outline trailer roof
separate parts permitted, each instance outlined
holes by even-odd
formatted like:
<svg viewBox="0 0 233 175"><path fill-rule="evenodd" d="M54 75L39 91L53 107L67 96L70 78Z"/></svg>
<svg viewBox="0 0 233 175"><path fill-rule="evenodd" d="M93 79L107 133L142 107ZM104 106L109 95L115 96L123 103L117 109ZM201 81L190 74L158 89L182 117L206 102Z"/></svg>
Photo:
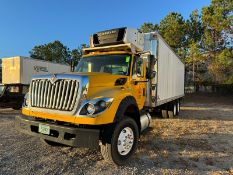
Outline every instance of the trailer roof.
<svg viewBox="0 0 233 175"><path fill-rule="evenodd" d="M29 57L21 56L12 56L14 57L10 57L0 58L3 59L14 59L15 58L26 59L38 61L50 63L62 65L69 66L68 64L58 63L50 61L37 59Z"/></svg>

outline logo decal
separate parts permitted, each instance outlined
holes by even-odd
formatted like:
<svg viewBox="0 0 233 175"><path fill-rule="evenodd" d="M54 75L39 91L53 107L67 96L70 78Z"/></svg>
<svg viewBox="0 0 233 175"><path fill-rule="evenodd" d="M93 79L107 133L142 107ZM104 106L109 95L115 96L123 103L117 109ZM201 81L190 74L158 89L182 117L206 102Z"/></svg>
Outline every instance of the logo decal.
<svg viewBox="0 0 233 175"><path fill-rule="evenodd" d="M118 31L115 30L109 30L111 31L107 31L96 33L100 36L102 36L114 34Z"/></svg>
<svg viewBox="0 0 233 175"><path fill-rule="evenodd" d="M38 66L34 66L34 70L37 72L41 72L40 71L44 72L48 72L48 71L47 67Z"/></svg>
<svg viewBox="0 0 233 175"><path fill-rule="evenodd" d="M57 80L57 78L55 74L54 73L50 79L50 81L53 85Z"/></svg>

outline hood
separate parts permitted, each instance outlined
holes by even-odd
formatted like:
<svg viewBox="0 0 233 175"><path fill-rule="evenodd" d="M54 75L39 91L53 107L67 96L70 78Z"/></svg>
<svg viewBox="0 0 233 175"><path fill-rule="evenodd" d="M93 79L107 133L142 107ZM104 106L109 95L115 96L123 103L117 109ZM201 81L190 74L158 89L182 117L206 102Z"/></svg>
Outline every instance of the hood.
<svg viewBox="0 0 233 175"><path fill-rule="evenodd" d="M79 78L83 79L84 77L88 77L89 83L89 87L110 87L115 86L116 81L119 80L124 79L122 80L127 80L128 77L123 75L115 75L107 73L95 73L91 72L85 73L75 72L72 72L68 73L61 73L55 74L39 75L33 76L33 79L42 78L50 78L54 76L54 75L59 79L67 78L71 78L72 80L72 76L75 80L75 78Z"/></svg>
<svg viewBox="0 0 233 175"><path fill-rule="evenodd" d="M115 83L117 80L122 78L127 79L127 76L121 75L115 75L107 73L71 73L74 74L82 76L88 76L89 80L89 85L90 89L92 87L108 87L115 86Z"/></svg>

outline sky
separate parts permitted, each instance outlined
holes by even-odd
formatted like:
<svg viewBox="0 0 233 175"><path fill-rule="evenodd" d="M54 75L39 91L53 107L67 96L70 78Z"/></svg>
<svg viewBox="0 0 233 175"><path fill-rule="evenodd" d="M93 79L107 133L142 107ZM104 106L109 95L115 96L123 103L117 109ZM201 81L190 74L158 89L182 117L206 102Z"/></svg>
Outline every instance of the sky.
<svg viewBox="0 0 233 175"><path fill-rule="evenodd" d="M201 11L202 7L210 5L210 0L145 0L141 1L137 0L65 0L0 0L0 58L4 57L19 56L29 56L29 51L36 45L44 44L58 40L71 49L77 48L80 44L84 43L88 44L90 35L96 32L114 28L125 27L138 28L145 22L159 23L169 12L178 12L182 14L185 19L187 19L192 11L196 9Z"/></svg>

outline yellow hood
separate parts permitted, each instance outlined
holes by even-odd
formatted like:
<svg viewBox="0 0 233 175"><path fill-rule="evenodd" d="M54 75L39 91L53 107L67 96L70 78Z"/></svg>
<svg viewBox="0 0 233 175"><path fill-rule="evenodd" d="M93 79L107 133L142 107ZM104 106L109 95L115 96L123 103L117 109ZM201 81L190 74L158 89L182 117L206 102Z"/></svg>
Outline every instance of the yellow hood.
<svg viewBox="0 0 233 175"><path fill-rule="evenodd" d="M115 86L115 83L117 79L122 78L127 78L127 76L121 75L114 75L107 73L75 73L78 75L84 75L89 77L89 88L98 87L110 87Z"/></svg>

